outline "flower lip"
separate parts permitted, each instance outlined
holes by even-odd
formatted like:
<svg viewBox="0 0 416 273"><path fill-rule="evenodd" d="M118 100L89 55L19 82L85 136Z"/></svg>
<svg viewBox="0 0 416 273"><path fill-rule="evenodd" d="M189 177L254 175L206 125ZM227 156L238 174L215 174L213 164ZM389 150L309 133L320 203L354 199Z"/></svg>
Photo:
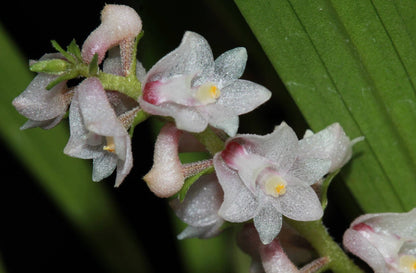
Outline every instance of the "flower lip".
<svg viewBox="0 0 416 273"><path fill-rule="evenodd" d="M370 226L364 223L360 223L358 224L353 226L352 228L357 231L372 232L374 232L374 229Z"/></svg>
<svg viewBox="0 0 416 273"><path fill-rule="evenodd" d="M232 142L228 142L225 148L221 153L221 156L228 166L232 168L233 169L238 170L238 163L237 161L248 154L244 147L240 144L234 141L230 141Z"/></svg>
<svg viewBox="0 0 416 273"><path fill-rule="evenodd" d="M157 95L157 90L156 92L157 87L161 84L160 81L155 81L151 82L147 82L144 87L143 90L143 100L144 100L154 105L159 105L160 103L160 96Z"/></svg>

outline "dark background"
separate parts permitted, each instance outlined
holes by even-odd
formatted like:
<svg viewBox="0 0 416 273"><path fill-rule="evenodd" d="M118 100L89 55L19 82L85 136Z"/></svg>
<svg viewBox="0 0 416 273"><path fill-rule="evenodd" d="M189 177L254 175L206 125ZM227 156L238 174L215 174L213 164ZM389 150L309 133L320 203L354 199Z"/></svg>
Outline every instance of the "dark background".
<svg viewBox="0 0 416 273"><path fill-rule="evenodd" d="M264 85L274 92L272 100L255 112L242 117L239 132L264 134L271 132L274 126L285 120L301 135L307 126L276 74L264 55L232 1L143 1L118 1L117 4L127 4L135 8L142 17L145 34L139 46L139 58L148 70L161 57L178 46L184 32L190 30L200 33L210 42L215 56L229 49L239 46L247 47L249 59L243 78L252 80ZM7 272L106 272L77 232L42 189L5 145L0 145L1 154L6 156L3 165L5 177L0 191L1 217L0 250ZM165 272L169 271L184 272L178 253L176 242L176 235L169 216L170 212L165 200L156 198L139 179L151 168L154 138L153 127L150 121L140 125L140 132L135 134L133 144L134 168L122 185L118 189L113 188L114 176L102 182L120 206L121 212L133 229L145 249L154 272ZM99 13L104 5L105 1L85 1L76 0L67 2L21 1L12 1L0 9L0 21L23 54L26 59L36 59L53 50L49 40L55 40L63 46L67 45L74 37L80 46L88 34L100 24ZM344 228L346 224L340 217L336 217L336 207L331 205L329 214L333 217L332 223L338 224L332 230L335 236L341 236L336 227Z"/></svg>

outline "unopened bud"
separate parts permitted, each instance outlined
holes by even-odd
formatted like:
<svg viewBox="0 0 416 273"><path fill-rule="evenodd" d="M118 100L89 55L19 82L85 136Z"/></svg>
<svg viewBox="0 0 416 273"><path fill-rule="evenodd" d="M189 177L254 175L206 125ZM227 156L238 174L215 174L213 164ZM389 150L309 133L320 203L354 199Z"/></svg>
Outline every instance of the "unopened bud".
<svg viewBox="0 0 416 273"><path fill-rule="evenodd" d="M104 58L106 51L112 47L118 45L123 41L128 40L132 40L142 31L142 23L139 16L134 9L124 5L115 5L111 4L104 7L101 13L101 25L93 31L87 38L82 47L82 57L85 62L90 63L94 55L98 53L98 63L101 63Z"/></svg>

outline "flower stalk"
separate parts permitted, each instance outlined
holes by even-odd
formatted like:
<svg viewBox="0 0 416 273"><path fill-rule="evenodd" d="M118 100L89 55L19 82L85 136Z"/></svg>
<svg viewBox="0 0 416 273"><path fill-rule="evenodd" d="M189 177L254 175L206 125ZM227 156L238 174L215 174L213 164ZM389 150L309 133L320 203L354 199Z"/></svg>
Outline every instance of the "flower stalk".
<svg viewBox="0 0 416 273"><path fill-rule="evenodd" d="M202 131L204 132L194 134L198 141L204 145L211 155L214 155L224 149L224 141L209 127Z"/></svg>
<svg viewBox="0 0 416 273"><path fill-rule="evenodd" d="M335 273L364 273L346 254L341 248L332 238L329 234L325 226L323 225L322 220L303 222L299 221L295 221L290 219L285 218L286 222L287 222L293 227L306 239L307 239L321 257L328 257L330 262L320 270L331 269Z"/></svg>
<svg viewBox="0 0 416 273"><path fill-rule="evenodd" d="M135 99L139 97L141 93L141 84L139 80L135 77L133 73L126 77L122 76L115 75L102 72L99 72L98 76L103 86L107 90L115 90L119 92L123 93Z"/></svg>

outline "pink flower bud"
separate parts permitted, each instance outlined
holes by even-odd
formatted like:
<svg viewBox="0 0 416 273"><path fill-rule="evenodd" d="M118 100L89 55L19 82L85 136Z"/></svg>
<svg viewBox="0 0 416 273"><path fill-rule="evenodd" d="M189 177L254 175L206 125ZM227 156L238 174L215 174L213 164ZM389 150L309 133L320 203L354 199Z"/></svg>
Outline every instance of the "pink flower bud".
<svg viewBox="0 0 416 273"><path fill-rule="evenodd" d="M169 197L177 193L182 188L184 181L184 177L180 160L178 154L178 145L181 132L173 124L169 123L162 128L156 141L154 153L154 163L152 169L143 178L147 183L152 192L159 197Z"/></svg>
<svg viewBox="0 0 416 273"><path fill-rule="evenodd" d="M117 45L126 40L132 40L139 34L142 28L142 23L140 18L134 9L124 5L115 5L111 4L104 7L101 13L101 25L93 31L87 38L82 47L82 57L85 62L90 63L94 55L98 53L98 62L101 63L104 58L106 51L112 47Z"/></svg>

